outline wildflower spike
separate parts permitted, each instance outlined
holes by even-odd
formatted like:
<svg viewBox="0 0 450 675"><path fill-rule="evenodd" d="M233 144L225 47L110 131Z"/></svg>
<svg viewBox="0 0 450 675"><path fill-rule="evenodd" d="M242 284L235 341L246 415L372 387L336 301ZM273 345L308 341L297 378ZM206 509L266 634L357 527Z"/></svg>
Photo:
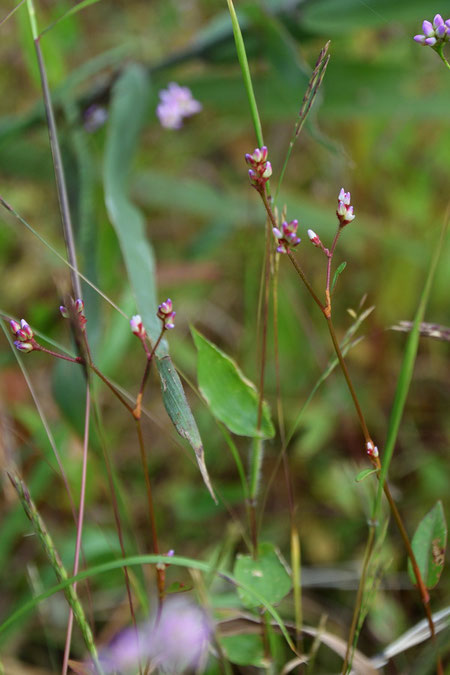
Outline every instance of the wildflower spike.
<svg viewBox="0 0 450 675"><path fill-rule="evenodd" d="M176 314L176 313L173 309L172 301L169 297L168 299L160 304L158 308L157 316L163 321L164 329L171 329L175 327L174 321L173 320Z"/></svg>
<svg viewBox="0 0 450 675"><path fill-rule="evenodd" d="M253 187L259 191L263 189L266 182L268 181L272 174L272 168L271 163L267 161L268 151L267 147L263 146L262 148L256 148L252 154L248 153L245 155L245 159L250 168L248 173L250 181Z"/></svg>
<svg viewBox="0 0 450 675"><path fill-rule="evenodd" d="M340 226L343 227L351 222L355 217L353 211L353 207L350 203L351 199L351 195L350 192L345 192L344 188L342 188L338 196L338 207L336 213L340 223Z"/></svg>
<svg viewBox="0 0 450 675"><path fill-rule="evenodd" d="M423 34L414 35L413 39L424 46L429 46L437 50L446 42L450 41L450 19L444 21L440 14L436 14L432 23L427 20L423 21L422 26Z"/></svg>
<svg viewBox="0 0 450 675"><path fill-rule="evenodd" d="M290 247L295 247L300 243L301 239L297 236L298 220L295 219L288 222L284 221L281 226L281 230L275 227L273 229L273 233L277 241L277 252L282 253L288 253Z"/></svg>

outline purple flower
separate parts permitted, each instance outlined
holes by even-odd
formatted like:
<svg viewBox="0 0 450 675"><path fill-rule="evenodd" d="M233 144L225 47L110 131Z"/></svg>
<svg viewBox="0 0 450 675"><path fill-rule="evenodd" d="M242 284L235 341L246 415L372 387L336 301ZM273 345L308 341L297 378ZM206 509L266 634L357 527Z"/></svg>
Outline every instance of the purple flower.
<svg viewBox="0 0 450 675"><path fill-rule="evenodd" d="M297 236L298 220L295 219L288 222L284 221L281 226L281 230L275 227L273 228L273 232L277 240L277 252L282 253L288 253L290 247L295 247L300 243L301 239Z"/></svg>
<svg viewBox="0 0 450 675"><path fill-rule="evenodd" d="M248 172L248 173L252 186L261 191L272 174L272 168L271 163L267 161L268 151L267 147L263 146L262 148L256 148L252 154L248 153L244 156L246 161L251 167Z"/></svg>
<svg viewBox="0 0 450 675"><path fill-rule="evenodd" d="M196 668L205 660L212 632L211 622L202 608L184 597L173 597L165 600L160 613L156 613L151 619L139 628L137 634L134 629L127 629L117 636L114 640L100 655L101 664L108 675L115 672L136 672L138 664L150 660L151 668L157 668L158 672L176 675L183 672L188 668Z"/></svg>
<svg viewBox="0 0 450 675"><path fill-rule="evenodd" d="M440 14L436 14L432 22L425 20L422 25L423 34L415 35L413 39L424 46L437 47L450 40L450 19L445 22Z"/></svg>
<svg viewBox="0 0 450 675"><path fill-rule="evenodd" d="M108 117L108 113L106 109L102 106L96 104L92 104L84 111L83 116L83 124L84 128L88 133L92 133L104 125Z"/></svg>
<svg viewBox="0 0 450 675"><path fill-rule="evenodd" d="M157 107L156 112L162 126L171 129L177 129L181 128L184 118L191 116L201 111L202 107L201 103L193 98L192 93L188 87L183 87L173 82L168 85L167 89L164 89L159 92L160 102Z"/></svg>
<svg viewBox="0 0 450 675"><path fill-rule="evenodd" d="M350 205L351 197L350 192L345 192L343 187L338 196L338 207L336 213L338 217L341 227L343 227L351 222L355 217L353 211L353 207L354 206Z"/></svg>
<svg viewBox="0 0 450 675"><path fill-rule="evenodd" d="M20 351L29 352L39 348L34 338L34 333L28 323L22 318L20 322L10 319L10 325L12 332L16 338L14 342L15 347Z"/></svg>
<svg viewBox="0 0 450 675"><path fill-rule="evenodd" d="M158 308L157 316L162 320L164 325L164 329L171 329L175 327L174 320L176 313L173 309L172 301L169 297L168 299L160 304Z"/></svg>

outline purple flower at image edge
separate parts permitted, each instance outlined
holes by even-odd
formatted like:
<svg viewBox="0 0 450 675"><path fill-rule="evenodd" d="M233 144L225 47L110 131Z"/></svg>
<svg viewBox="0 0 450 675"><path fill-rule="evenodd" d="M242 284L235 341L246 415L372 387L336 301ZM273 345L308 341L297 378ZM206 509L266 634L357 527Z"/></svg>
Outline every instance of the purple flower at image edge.
<svg viewBox="0 0 450 675"><path fill-rule="evenodd" d="M173 675L183 672L186 668L198 668L205 660L212 633L212 624L206 612L198 605L184 597L173 597L166 600L159 615L155 615L139 627L137 635L133 628L128 628L117 635L114 639L100 654L100 661L105 672L108 675L117 671L134 672L139 663L150 660L152 666L158 668L160 672Z"/></svg>
<svg viewBox="0 0 450 675"><path fill-rule="evenodd" d="M177 129L181 128L184 118L194 115L202 110L202 106L200 102L194 99L192 93L188 87L183 87L173 82L168 85L167 89L164 89L159 92L160 102L157 107L156 112L160 122L163 127L171 129Z"/></svg>
<svg viewBox="0 0 450 675"><path fill-rule="evenodd" d="M413 39L424 46L436 47L450 40L450 19L444 21L440 14L436 14L432 23L427 20L423 21L422 26L423 34L414 35Z"/></svg>

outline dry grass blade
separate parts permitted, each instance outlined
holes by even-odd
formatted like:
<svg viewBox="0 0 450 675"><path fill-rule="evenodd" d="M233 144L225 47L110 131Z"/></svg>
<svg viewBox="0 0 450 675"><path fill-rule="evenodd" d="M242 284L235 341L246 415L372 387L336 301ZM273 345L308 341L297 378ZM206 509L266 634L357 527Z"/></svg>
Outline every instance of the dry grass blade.
<svg viewBox="0 0 450 675"><path fill-rule="evenodd" d="M423 337L427 337L442 341L450 342L450 327L425 322L419 323L419 335ZM411 332L414 324L410 321L399 321L397 324L390 326L391 330L403 332Z"/></svg>

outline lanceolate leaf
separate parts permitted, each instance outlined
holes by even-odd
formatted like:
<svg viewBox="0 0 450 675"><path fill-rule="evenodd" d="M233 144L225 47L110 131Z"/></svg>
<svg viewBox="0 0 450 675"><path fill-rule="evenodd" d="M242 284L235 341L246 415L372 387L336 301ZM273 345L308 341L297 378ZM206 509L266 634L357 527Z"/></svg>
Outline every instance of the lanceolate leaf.
<svg viewBox="0 0 450 675"><path fill-rule="evenodd" d="M426 587L430 589L437 585L444 566L446 544L447 542L447 527L442 502L438 501L435 505L425 516L419 524L412 540L412 547L423 579ZM408 573L413 583L416 583L415 575L408 559Z"/></svg>
<svg viewBox="0 0 450 675"><path fill-rule="evenodd" d="M346 262L342 262L338 267L335 272L333 278L331 286L331 291L332 293L334 289L338 279L340 275L344 270L347 264Z"/></svg>
<svg viewBox="0 0 450 675"><path fill-rule="evenodd" d="M268 405L264 402L260 430L257 425L258 411L258 393L254 385L246 378L233 360L217 347L198 332L192 328L192 333L198 352L198 358L197 367L199 388L215 417L225 424L230 431L239 435L254 437L270 438L274 436L275 431L271 421Z"/></svg>
<svg viewBox="0 0 450 675"><path fill-rule="evenodd" d="M137 309L153 342L157 340L162 326L157 317L157 297L154 256L152 248L146 236L143 215L130 200L128 195L127 182L147 107L149 88L148 78L143 67L132 64L126 69L113 88L103 171L106 204L109 216L118 237L129 279L135 296ZM198 429L186 399L180 379L168 355L167 341L162 340L156 353L156 362L161 378L163 400L167 411L179 434L189 442L194 449L201 473L209 490L213 494L204 460L202 443Z"/></svg>

